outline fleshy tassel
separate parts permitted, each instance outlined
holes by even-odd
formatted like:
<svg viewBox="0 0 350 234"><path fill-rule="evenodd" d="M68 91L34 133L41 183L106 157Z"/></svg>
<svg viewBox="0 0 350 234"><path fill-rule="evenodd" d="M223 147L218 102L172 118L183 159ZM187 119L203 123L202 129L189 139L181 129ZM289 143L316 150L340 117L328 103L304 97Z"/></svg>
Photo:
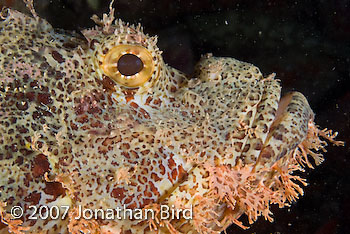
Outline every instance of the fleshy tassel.
<svg viewBox="0 0 350 234"><path fill-rule="evenodd" d="M12 218L10 214L9 214L5 211L6 203L2 202L0 202L0 214L1 222L7 225L9 232L16 234L22 234L26 233L23 231L26 231L30 229L30 227L22 227L23 221L19 219L15 220Z"/></svg>

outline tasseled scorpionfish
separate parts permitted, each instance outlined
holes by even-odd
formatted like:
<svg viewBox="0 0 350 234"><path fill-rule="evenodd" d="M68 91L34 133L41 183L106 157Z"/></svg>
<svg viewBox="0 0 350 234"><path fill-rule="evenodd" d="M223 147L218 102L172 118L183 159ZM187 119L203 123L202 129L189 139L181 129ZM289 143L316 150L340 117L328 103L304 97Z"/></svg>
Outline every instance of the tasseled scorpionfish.
<svg viewBox="0 0 350 234"><path fill-rule="evenodd" d="M314 114L302 93L292 92L281 98L281 86L273 73L265 78L256 66L230 58L215 57L210 54L203 56L196 66L194 75L189 76L165 64L157 45L157 39L144 33L140 26L131 26L113 17L113 9L101 19L93 16L96 26L79 34L55 29L32 9L33 17L8 9L2 10L0 25L0 212L2 223L0 233L181 233L219 233L233 223L243 228L252 223L261 215L272 222L270 207L272 203L284 207L304 193L301 186L307 183L294 172L322 163L323 157L317 152L325 148L326 142L321 137L337 144L343 144L334 140L335 134L330 131L318 129L314 122ZM249 223L245 224L239 219L245 215Z"/></svg>

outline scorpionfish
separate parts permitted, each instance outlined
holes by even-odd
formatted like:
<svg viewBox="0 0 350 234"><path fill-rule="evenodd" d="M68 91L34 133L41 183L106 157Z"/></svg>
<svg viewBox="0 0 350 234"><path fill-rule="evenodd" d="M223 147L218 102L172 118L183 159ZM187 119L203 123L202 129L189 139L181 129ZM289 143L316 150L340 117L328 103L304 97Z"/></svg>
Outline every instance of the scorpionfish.
<svg viewBox="0 0 350 234"><path fill-rule="evenodd" d="M305 97L300 92L292 92L281 98L281 86L274 73L265 78L256 66L232 58L216 57L210 54L204 55L196 65L194 74L187 75L169 66L164 62L155 37L145 34L141 26L133 26L113 18L114 9L110 6L110 12L101 19L93 15L96 26L78 33L55 29L45 20L40 18L32 8L33 17L10 9L2 9L0 25L0 211L2 224L0 233L213 233L220 233L233 223L243 228L255 222L260 215L272 222L270 206L276 203L280 208L288 205L303 194L302 187L307 181L294 173L319 164L324 160L318 151L324 149L327 140L339 145L331 131L318 129L314 122L314 115ZM240 220L243 215L247 217L247 225ZM163 215L164 211L184 211ZM145 218L146 211L153 214ZM20 209L13 213L15 207Z"/></svg>

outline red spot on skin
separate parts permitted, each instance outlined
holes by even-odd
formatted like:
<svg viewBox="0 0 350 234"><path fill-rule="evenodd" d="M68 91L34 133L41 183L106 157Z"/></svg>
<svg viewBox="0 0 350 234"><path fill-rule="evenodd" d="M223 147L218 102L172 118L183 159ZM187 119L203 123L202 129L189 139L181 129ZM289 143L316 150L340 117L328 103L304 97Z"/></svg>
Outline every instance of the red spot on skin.
<svg viewBox="0 0 350 234"><path fill-rule="evenodd" d="M40 154L36 156L32 164L32 171L34 178L42 176L47 172L49 171L49 166L50 166L48 161L45 155L44 154Z"/></svg>
<svg viewBox="0 0 350 234"><path fill-rule="evenodd" d="M168 161L168 165L170 169L172 169L176 166L175 162L171 157Z"/></svg>
<svg viewBox="0 0 350 234"><path fill-rule="evenodd" d="M130 159L130 156L128 152L123 152L121 153L125 158Z"/></svg>
<svg viewBox="0 0 350 234"><path fill-rule="evenodd" d="M176 180L177 174L177 170L175 169L176 170L172 170L171 174L172 180Z"/></svg>
<svg viewBox="0 0 350 234"><path fill-rule="evenodd" d="M29 132L28 131L28 129L23 126L16 126L18 132L22 134Z"/></svg>
<svg viewBox="0 0 350 234"><path fill-rule="evenodd" d="M87 115L82 115L84 116L78 116L76 120L77 122L82 123L87 123L88 121L89 120Z"/></svg>
<svg viewBox="0 0 350 234"><path fill-rule="evenodd" d="M137 204L135 202L131 204L127 206L125 206L129 209L133 209L137 208Z"/></svg>
<svg viewBox="0 0 350 234"><path fill-rule="evenodd" d="M168 172L167 175L167 177L172 184L174 183L174 180L171 174Z"/></svg>
<svg viewBox="0 0 350 234"><path fill-rule="evenodd" d="M125 199L124 204L128 204L134 199L134 195L130 196L129 196ZM131 208L128 206L133 206L134 202L133 204L127 206L127 208ZM135 209L136 205L136 203L134 206Z"/></svg>
<svg viewBox="0 0 350 234"><path fill-rule="evenodd" d="M161 105L162 101L159 99L155 99L153 102L154 105L159 106Z"/></svg>
<svg viewBox="0 0 350 234"><path fill-rule="evenodd" d="M260 154L259 158L263 159L264 160L269 160L273 155L273 151L271 147L272 146L268 146L264 148L263 148L262 152Z"/></svg>
<svg viewBox="0 0 350 234"><path fill-rule="evenodd" d="M246 153L246 151L247 153L250 147L250 144L246 144L243 149L242 152Z"/></svg>
<svg viewBox="0 0 350 234"><path fill-rule="evenodd" d="M36 80L31 82L30 83L30 87L33 88L39 88L38 80L37 82Z"/></svg>
<svg viewBox="0 0 350 234"><path fill-rule="evenodd" d="M143 206L145 206L154 202L153 201L152 199L144 198L143 201Z"/></svg>
<svg viewBox="0 0 350 234"><path fill-rule="evenodd" d="M283 141L283 137L282 134L278 133L280 132L275 131L273 134L273 137L278 140Z"/></svg>
<svg viewBox="0 0 350 234"><path fill-rule="evenodd" d="M161 194L159 193L158 190L150 180L149 182L150 188L153 194L157 197Z"/></svg>
<svg viewBox="0 0 350 234"><path fill-rule="evenodd" d="M102 145L105 146L107 146L113 144L114 139L112 138L106 138L106 139L102 141Z"/></svg>
<svg viewBox="0 0 350 234"><path fill-rule="evenodd" d="M135 91L133 90L124 90L123 93L125 97L125 99L127 103L134 99L134 97Z"/></svg>
<svg viewBox="0 0 350 234"><path fill-rule="evenodd" d="M145 105L149 105L152 100L152 97L150 95L146 100L146 101Z"/></svg>
<svg viewBox="0 0 350 234"><path fill-rule="evenodd" d="M152 173L151 175L151 179L156 182L161 180L161 179L156 173Z"/></svg>
<svg viewBox="0 0 350 234"><path fill-rule="evenodd" d="M53 196L53 199L49 201L53 201L57 199L57 197L61 196L61 195L65 194L65 190L62 186L61 183L57 182L47 182L45 187L44 190L45 193Z"/></svg>
<svg viewBox="0 0 350 234"><path fill-rule="evenodd" d="M178 167L179 177L178 179L181 180L185 178L188 174L181 165Z"/></svg>
<svg viewBox="0 0 350 234"><path fill-rule="evenodd" d="M78 126L75 124L71 122L70 125L73 130L78 130Z"/></svg>
<svg viewBox="0 0 350 234"><path fill-rule="evenodd" d="M110 78L104 75L103 78L102 82L101 82L103 86L104 89L110 92L114 92L115 91L114 84L115 84L113 80Z"/></svg>
<svg viewBox="0 0 350 234"><path fill-rule="evenodd" d="M136 102L131 102L130 105L131 106L136 109L139 107L138 104L134 103Z"/></svg>
<svg viewBox="0 0 350 234"><path fill-rule="evenodd" d="M152 195L151 190L150 192L149 187L147 184L144 192L144 196L147 197L151 197Z"/></svg>
<svg viewBox="0 0 350 234"><path fill-rule="evenodd" d="M21 166L23 164L24 158L21 156L17 157L17 158L15 162L18 166Z"/></svg>
<svg viewBox="0 0 350 234"><path fill-rule="evenodd" d="M23 182L26 187L29 187L30 181L31 183L33 179L31 175L29 174L31 173L26 173L24 174L25 178Z"/></svg>
<svg viewBox="0 0 350 234"><path fill-rule="evenodd" d="M35 98L35 92L29 92L25 94L27 99L30 99L28 100L33 101Z"/></svg>
<svg viewBox="0 0 350 234"><path fill-rule="evenodd" d="M262 142L260 141L261 142L257 142L255 145L254 149L257 150L261 150L263 146Z"/></svg>
<svg viewBox="0 0 350 234"><path fill-rule="evenodd" d="M134 96L126 96L125 98L127 103L134 99Z"/></svg>
<svg viewBox="0 0 350 234"><path fill-rule="evenodd" d="M86 95L80 99L76 99L75 102L75 110L77 115L81 115L87 112L87 113L92 114L96 114L94 113L101 114L102 112L100 105L101 97L96 93L91 93L87 95Z"/></svg>
<svg viewBox="0 0 350 234"><path fill-rule="evenodd" d="M37 101L40 103L46 104L45 105L53 103L52 102L51 95L47 93L38 93L37 96Z"/></svg>
<svg viewBox="0 0 350 234"><path fill-rule="evenodd" d="M140 111L144 117L144 118L149 119L150 119L150 116L147 111L146 112L143 108L139 108L140 110Z"/></svg>
<svg viewBox="0 0 350 234"><path fill-rule="evenodd" d="M30 194L26 197L24 199L25 202L29 202L33 205L37 205L39 203L41 196L41 194L36 192L34 192Z"/></svg>
<svg viewBox="0 0 350 234"><path fill-rule="evenodd" d="M59 63L61 63L65 62L65 60L60 53L54 50L51 52L53 58Z"/></svg>
<svg viewBox="0 0 350 234"><path fill-rule="evenodd" d="M111 193L111 195L112 197L118 199L118 200L122 200L127 196L125 195L127 191L123 188L116 187L118 188L114 188Z"/></svg>
<svg viewBox="0 0 350 234"><path fill-rule="evenodd" d="M28 103L26 102L22 104L22 103L17 102L16 105L16 106L18 109L23 111L28 109Z"/></svg>
<svg viewBox="0 0 350 234"><path fill-rule="evenodd" d="M93 128L97 128L100 129L104 126L103 125L100 121L94 121L91 123L91 127Z"/></svg>
<svg viewBox="0 0 350 234"><path fill-rule="evenodd" d="M165 168L162 164L160 165L159 166L160 170L161 169L160 173L163 175L165 175Z"/></svg>

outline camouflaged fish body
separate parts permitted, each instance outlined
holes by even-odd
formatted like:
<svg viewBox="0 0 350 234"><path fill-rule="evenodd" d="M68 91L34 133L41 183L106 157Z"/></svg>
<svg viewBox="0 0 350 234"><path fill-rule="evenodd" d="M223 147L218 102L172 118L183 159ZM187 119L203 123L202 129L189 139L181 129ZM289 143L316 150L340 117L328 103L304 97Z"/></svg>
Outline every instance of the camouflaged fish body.
<svg viewBox="0 0 350 234"><path fill-rule="evenodd" d="M318 139L318 135L332 139L328 132L318 131L313 122L313 113L303 95L295 91L280 100L280 85L273 75L264 78L257 67L231 58L218 58L211 55L204 56L196 66L194 77L189 77L165 64L156 43L156 38L145 35L140 27L129 26L121 21L95 20L99 26L82 32L84 38L78 34L53 29L45 20L28 16L13 10L5 9L2 13L3 19L0 23L0 149L0 181L2 208L2 222L9 226L0 230L33 233L132 233L151 232L218 233L232 223L243 226L238 219L244 213L253 223L260 214L271 220L269 208L271 203L277 203L282 207L303 193L299 185L306 183L292 173L302 169L301 165L308 164L306 153L310 153L318 163L323 159L309 149L321 149L326 143ZM180 209L193 208L193 219L138 220L125 218L121 220L93 219L76 219L78 208L106 210L110 208L151 209L158 211L161 204ZM69 214L63 219L29 219L33 211L30 206L69 206ZM19 221L10 218L9 211L15 204L24 208L24 217Z"/></svg>

